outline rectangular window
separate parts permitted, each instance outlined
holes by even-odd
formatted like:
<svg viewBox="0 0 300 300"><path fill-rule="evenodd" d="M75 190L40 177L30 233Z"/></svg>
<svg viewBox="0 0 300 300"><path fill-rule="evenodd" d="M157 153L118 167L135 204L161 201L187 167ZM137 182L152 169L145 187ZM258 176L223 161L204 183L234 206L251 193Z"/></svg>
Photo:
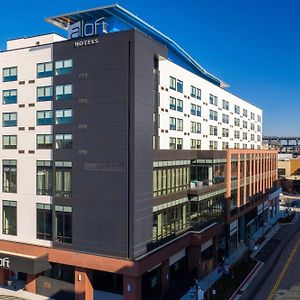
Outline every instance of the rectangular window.
<svg viewBox="0 0 300 300"><path fill-rule="evenodd" d="M229 115L223 114L222 115L222 122L226 124L229 124Z"/></svg>
<svg viewBox="0 0 300 300"><path fill-rule="evenodd" d="M42 78L49 77L53 76L53 63L51 62L47 62L45 63L41 63L37 64L37 78Z"/></svg>
<svg viewBox="0 0 300 300"><path fill-rule="evenodd" d="M236 105L234 107L234 111L236 114L240 114L240 107Z"/></svg>
<svg viewBox="0 0 300 300"><path fill-rule="evenodd" d="M38 203L36 205L37 213L36 211L37 217L36 216L37 227L37 239L48 240L52 240L52 205L48 204L44 204Z"/></svg>
<svg viewBox="0 0 300 300"><path fill-rule="evenodd" d="M52 149L53 145L53 139L52 134L37 134L37 149Z"/></svg>
<svg viewBox="0 0 300 300"><path fill-rule="evenodd" d="M17 103L17 89L13 89L9 90L3 90L3 104L13 104Z"/></svg>
<svg viewBox="0 0 300 300"><path fill-rule="evenodd" d="M170 140L170 148L171 150L175 150L176 148L176 138L170 137L169 142Z"/></svg>
<svg viewBox="0 0 300 300"><path fill-rule="evenodd" d="M247 140L248 136L247 138L247 133L243 132L243 140Z"/></svg>
<svg viewBox="0 0 300 300"><path fill-rule="evenodd" d="M197 116L201 116L201 106L197 106L196 109L196 114Z"/></svg>
<svg viewBox="0 0 300 300"><path fill-rule="evenodd" d="M16 112L12 112L10 113L3 113L3 122L2 126L4 127L8 127L17 126L17 114Z"/></svg>
<svg viewBox="0 0 300 300"><path fill-rule="evenodd" d="M18 72L17 67L11 67L7 68L3 68L3 82L16 81L18 78L17 74Z"/></svg>
<svg viewBox="0 0 300 300"><path fill-rule="evenodd" d="M252 111L251 113L251 119L254 120L255 120L255 115Z"/></svg>
<svg viewBox="0 0 300 300"><path fill-rule="evenodd" d="M197 90L195 86L191 86L191 97L197 98L196 97Z"/></svg>
<svg viewBox="0 0 300 300"><path fill-rule="evenodd" d="M183 93L183 82L182 81L177 79L177 91L181 93Z"/></svg>
<svg viewBox="0 0 300 300"><path fill-rule="evenodd" d="M254 141L254 136L255 138L254 134L251 134L250 136L250 140L253 141Z"/></svg>
<svg viewBox="0 0 300 300"><path fill-rule="evenodd" d="M222 100L222 108L226 110L229 110L229 102L225 100Z"/></svg>
<svg viewBox="0 0 300 300"><path fill-rule="evenodd" d="M3 215L2 232L3 234L12 235L17 235L17 202L15 201L10 201L4 200L2 201L3 207Z"/></svg>
<svg viewBox="0 0 300 300"><path fill-rule="evenodd" d="M170 101L169 108L172 110L176 110L176 98L172 97L170 97Z"/></svg>
<svg viewBox="0 0 300 300"><path fill-rule="evenodd" d="M70 244L72 243L72 207L66 206L55 206L55 210L56 234L56 242L58 242Z"/></svg>
<svg viewBox="0 0 300 300"><path fill-rule="evenodd" d="M247 129L247 121L243 121L243 128L246 129Z"/></svg>
<svg viewBox="0 0 300 300"><path fill-rule="evenodd" d="M71 124L72 122L72 109L63 109L59 110L56 110L56 123L57 125L62 124Z"/></svg>
<svg viewBox="0 0 300 300"><path fill-rule="evenodd" d="M223 149L228 149L229 147L229 143L227 142L222 142L222 149L225 150Z"/></svg>
<svg viewBox="0 0 300 300"><path fill-rule="evenodd" d="M218 142L216 141L209 141L209 149L212 150L217 150L218 144Z"/></svg>
<svg viewBox="0 0 300 300"><path fill-rule="evenodd" d="M191 148L192 150L197 149L201 149L201 140L199 140L191 139Z"/></svg>
<svg viewBox="0 0 300 300"><path fill-rule="evenodd" d="M3 174L2 172L3 179L2 188L3 192L10 193L16 193L17 191L17 160L3 160L2 164L3 168Z"/></svg>
<svg viewBox="0 0 300 300"><path fill-rule="evenodd" d="M240 131L234 131L234 137L235 139L239 139L240 137Z"/></svg>
<svg viewBox="0 0 300 300"><path fill-rule="evenodd" d="M262 121L262 117L259 115L257 115L257 121L260 122Z"/></svg>
<svg viewBox="0 0 300 300"><path fill-rule="evenodd" d="M172 117L171 116L169 120L170 124L170 130L176 130L176 118Z"/></svg>
<svg viewBox="0 0 300 300"><path fill-rule="evenodd" d="M225 128L222 128L222 137L229 137L229 129Z"/></svg>
<svg viewBox="0 0 300 300"><path fill-rule="evenodd" d="M191 122L191 131L192 133L196 133L196 122Z"/></svg>
<svg viewBox="0 0 300 300"><path fill-rule="evenodd" d="M72 88L72 84L67 84L63 85L57 85L56 88L56 100L67 100L72 98L72 92L73 94Z"/></svg>
<svg viewBox="0 0 300 300"><path fill-rule="evenodd" d="M261 140L261 136L259 135L257 135L257 141L260 142Z"/></svg>
<svg viewBox="0 0 300 300"><path fill-rule="evenodd" d="M218 134L218 128L219 127L215 126L210 125L209 128L209 134L215 136L219 135Z"/></svg>
<svg viewBox="0 0 300 300"><path fill-rule="evenodd" d="M196 115L196 105L192 104L191 105L191 115Z"/></svg>
<svg viewBox="0 0 300 300"><path fill-rule="evenodd" d="M245 109L243 109L243 116L246 117L248 116L248 111Z"/></svg>
<svg viewBox="0 0 300 300"><path fill-rule="evenodd" d="M201 89L197 88L197 92L196 97L197 99L201 100Z"/></svg>
<svg viewBox="0 0 300 300"><path fill-rule="evenodd" d="M234 147L235 149L239 149L240 148L240 144L238 143L234 143Z"/></svg>
<svg viewBox="0 0 300 300"><path fill-rule="evenodd" d="M53 114L52 110L45 110L43 111L37 111L37 116L36 114L37 122L36 120L37 125L52 125L53 118Z"/></svg>
<svg viewBox="0 0 300 300"><path fill-rule="evenodd" d="M255 126L254 123L251 123L250 126L251 130L255 130Z"/></svg>
<svg viewBox="0 0 300 300"><path fill-rule="evenodd" d="M181 138L177 138L177 150L182 150L183 148L183 139Z"/></svg>
<svg viewBox="0 0 300 300"><path fill-rule="evenodd" d="M261 126L259 125L257 125L257 131L260 132L261 132Z"/></svg>
<svg viewBox="0 0 300 300"><path fill-rule="evenodd" d="M183 101L179 99L177 99L177 111L182 112L183 112Z"/></svg>
<svg viewBox="0 0 300 300"><path fill-rule="evenodd" d="M209 103L216 106L218 105L218 100L217 96L215 96L211 94L209 96Z"/></svg>
<svg viewBox="0 0 300 300"><path fill-rule="evenodd" d="M178 118L177 119L177 131L183 131L183 120Z"/></svg>
<svg viewBox="0 0 300 300"><path fill-rule="evenodd" d="M72 73L73 63L72 59L66 59L68 60L64 60L56 61L55 64L55 75L63 75Z"/></svg>
<svg viewBox="0 0 300 300"><path fill-rule="evenodd" d="M52 101L53 97L53 90L52 86L40 86L42 87L37 87L37 101Z"/></svg>
<svg viewBox="0 0 300 300"><path fill-rule="evenodd" d="M236 118L234 120L234 125L239 127L240 125L240 119Z"/></svg>
<svg viewBox="0 0 300 300"><path fill-rule="evenodd" d="M5 149L17 149L17 135L3 135L2 138L2 148Z"/></svg>
<svg viewBox="0 0 300 300"><path fill-rule="evenodd" d="M170 77L170 89L175 90L176 90L176 78L175 78L171 76Z"/></svg>
<svg viewBox="0 0 300 300"><path fill-rule="evenodd" d="M72 180L72 162L68 161L56 161L55 164L55 196L60 197L71 197L71 193L72 189L71 190Z"/></svg>
<svg viewBox="0 0 300 300"><path fill-rule="evenodd" d="M214 121L218 121L218 115L217 111L210 110L209 113L209 119Z"/></svg>
<svg viewBox="0 0 300 300"><path fill-rule="evenodd" d="M52 161L48 161L38 160L37 163L37 175L36 182L37 180L36 191L37 195L45 195L52 196L53 192L53 168Z"/></svg>
<svg viewBox="0 0 300 300"><path fill-rule="evenodd" d="M58 149L71 149L72 147L72 134L56 134L55 137L55 148Z"/></svg>

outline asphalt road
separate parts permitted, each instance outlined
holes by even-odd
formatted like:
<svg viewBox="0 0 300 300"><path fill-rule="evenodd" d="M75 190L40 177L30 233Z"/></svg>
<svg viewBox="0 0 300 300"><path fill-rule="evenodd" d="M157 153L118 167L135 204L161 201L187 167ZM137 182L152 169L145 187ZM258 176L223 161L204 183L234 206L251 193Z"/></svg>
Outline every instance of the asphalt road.
<svg viewBox="0 0 300 300"><path fill-rule="evenodd" d="M264 262L264 266L240 299L271 300L300 300L300 220L299 216L296 223L292 225L284 225L279 230L265 246L263 247L261 252L257 254L255 258Z"/></svg>

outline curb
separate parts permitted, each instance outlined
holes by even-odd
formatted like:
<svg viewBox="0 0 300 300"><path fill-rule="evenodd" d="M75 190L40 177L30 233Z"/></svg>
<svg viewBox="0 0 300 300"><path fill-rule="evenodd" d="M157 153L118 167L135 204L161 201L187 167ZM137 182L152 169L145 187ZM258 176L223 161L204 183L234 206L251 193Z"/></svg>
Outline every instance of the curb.
<svg viewBox="0 0 300 300"><path fill-rule="evenodd" d="M254 274L256 270L257 271L260 266L264 264L261 262L257 262L257 263L251 271L243 281L233 294L228 300L233 300L235 298L238 293L248 281L253 274ZM249 282L250 284L250 281Z"/></svg>

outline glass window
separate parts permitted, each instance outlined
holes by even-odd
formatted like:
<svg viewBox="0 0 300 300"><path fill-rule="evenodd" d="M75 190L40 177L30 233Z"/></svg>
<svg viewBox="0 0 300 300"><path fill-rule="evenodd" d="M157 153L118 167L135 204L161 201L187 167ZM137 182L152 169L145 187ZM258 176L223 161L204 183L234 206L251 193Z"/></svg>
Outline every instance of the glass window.
<svg viewBox="0 0 300 300"><path fill-rule="evenodd" d="M37 87L37 101L51 101L53 98L53 90L52 86L40 86L42 87Z"/></svg>
<svg viewBox="0 0 300 300"><path fill-rule="evenodd" d="M63 109L59 110L56 110L56 124L68 124L72 123L72 109Z"/></svg>
<svg viewBox="0 0 300 300"><path fill-rule="evenodd" d="M177 99L177 111L182 112L183 112L183 101L179 99Z"/></svg>
<svg viewBox="0 0 300 300"><path fill-rule="evenodd" d="M72 174L72 162L66 161L56 161L55 164L55 196L60 197L71 197Z"/></svg>
<svg viewBox="0 0 300 300"><path fill-rule="evenodd" d="M229 129L225 128L222 128L222 137L229 137Z"/></svg>
<svg viewBox="0 0 300 300"><path fill-rule="evenodd" d="M175 78L171 76L170 77L170 89L176 90L176 78Z"/></svg>
<svg viewBox="0 0 300 300"><path fill-rule="evenodd" d="M170 140L170 149L175 150L176 148L176 138L170 137L169 142Z"/></svg>
<svg viewBox="0 0 300 300"><path fill-rule="evenodd" d="M195 104L191 104L191 115L196 115L196 105Z"/></svg>
<svg viewBox="0 0 300 300"><path fill-rule="evenodd" d="M37 149L52 149L53 143L53 139L52 134L37 134Z"/></svg>
<svg viewBox="0 0 300 300"><path fill-rule="evenodd" d="M64 60L56 61L55 64L55 75L61 75L70 74L72 71L73 66L73 62L72 59L66 59L68 60Z"/></svg>
<svg viewBox="0 0 300 300"><path fill-rule="evenodd" d="M222 100L222 108L228 110L229 110L229 102L225 100Z"/></svg>
<svg viewBox="0 0 300 300"><path fill-rule="evenodd" d="M56 100L64 100L71 99L72 97L72 84L67 84L63 85L57 85L56 88Z"/></svg>
<svg viewBox="0 0 300 300"><path fill-rule="evenodd" d="M248 111L245 109L243 109L243 116L246 117L248 116Z"/></svg>
<svg viewBox="0 0 300 300"><path fill-rule="evenodd" d="M170 97L170 103L169 108L172 110L176 110L176 98L172 97Z"/></svg>
<svg viewBox="0 0 300 300"><path fill-rule="evenodd" d="M183 131L183 120L178 118L177 119L177 131Z"/></svg>
<svg viewBox="0 0 300 300"><path fill-rule="evenodd" d="M210 125L209 128L209 134L215 136L219 135L218 134L218 128L219 127L215 126Z"/></svg>
<svg viewBox="0 0 300 300"><path fill-rule="evenodd" d="M181 138L177 138L177 150L179 150L183 149L183 139Z"/></svg>
<svg viewBox="0 0 300 300"><path fill-rule="evenodd" d="M2 188L3 192L10 193L16 193L17 191L17 161L15 160L3 160L2 164L3 166L3 174L2 172L3 179Z"/></svg>
<svg viewBox="0 0 300 300"><path fill-rule="evenodd" d="M37 163L37 182L36 191L37 195L47 195L52 196L53 184L53 172L52 161L46 161L38 160Z"/></svg>
<svg viewBox="0 0 300 300"><path fill-rule="evenodd" d="M8 127L17 126L17 114L16 112L12 112L10 113L3 113L3 118L2 123L3 121L2 126L4 127Z"/></svg>
<svg viewBox="0 0 300 300"><path fill-rule="evenodd" d="M215 96L211 94L209 96L209 103L216 106L218 105L218 100L217 96Z"/></svg>
<svg viewBox="0 0 300 300"><path fill-rule="evenodd" d="M18 70L17 72L17 67L11 67L7 68L3 68L3 82L14 81L16 81L18 78L17 74Z"/></svg>
<svg viewBox="0 0 300 300"><path fill-rule="evenodd" d="M170 130L176 130L176 118L172 117L170 117Z"/></svg>
<svg viewBox="0 0 300 300"><path fill-rule="evenodd" d="M72 242L72 207L68 206L55 206L55 211L56 231L56 242L66 243L71 244Z"/></svg>
<svg viewBox="0 0 300 300"><path fill-rule="evenodd" d="M55 137L55 144L56 149L71 149L72 147L72 134L56 134Z"/></svg>
<svg viewBox="0 0 300 300"><path fill-rule="evenodd" d="M15 89L11 89L13 90L3 90L3 104L13 104L17 103L17 90Z"/></svg>
<svg viewBox="0 0 300 300"><path fill-rule="evenodd" d="M54 76L53 75L53 63L51 62L47 62L45 63L41 63L37 64L37 78L41 78Z"/></svg>
<svg viewBox="0 0 300 300"><path fill-rule="evenodd" d="M2 232L3 234L12 235L17 235L17 202L15 201L11 201L3 200L2 205L3 203L3 215Z"/></svg>
<svg viewBox="0 0 300 300"><path fill-rule="evenodd" d="M42 111L37 111L37 125L52 125L53 114L52 110L46 110Z"/></svg>
<svg viewBox="0 0 300 300"><path fill-rule="evenodd" d="M240 114L240 107L236 105L234 107L234 111L236 114Z"/></svg>
<svg viewBox="0 0 300 300"><path fill-rule="evenodd" d="M196 92L197 94L196 90L197 90L195 86L191 86L191 97L197 98L196 97Z"/></svg>
<svg viewBox="0 0 300 300"><path fill-rule="evenodd" d="M44 204L38 203L36 204L37 212L37 220L36 218L37 226L37 239L48 240L52 240L52 205L48 204Z"/></svg>
<svg viewBox="0 0 300 300"><path fill-rule="evenodd" d="M218 142L216 141L209 141L209 150L217 150L218 146Z"/></svg>
<svg viewBox="0 0 300 300"><path fill-rule="evenodd" d="M226 124L229 124L229 115L223 114L222 115L222 122Z"/></svg>
<svg viewBox="0 0 300 300"><path fill-rule="evenodd" d="M5 149L17 149L17 135L3 135L2 138L2 148Z"/></svg>
<svg viewBox="0 0 300 300"><path fill-rule="evenodd" d="M209 113L209 119L211 120L218 121L218 115L217 111L210 110Z"/></svg>
<svg viewBox="0 0 300 300"><path fill-rule="evenodd" d="M236 118L234 120L234 125L239 127L240 125L240 119Z"/></svg>
<svg viewBox="0 0 300 300"><path fill-rule="evenodd" d="M182 81L177 79L177 91L181 93L183 93L183 82Z"/></svg>

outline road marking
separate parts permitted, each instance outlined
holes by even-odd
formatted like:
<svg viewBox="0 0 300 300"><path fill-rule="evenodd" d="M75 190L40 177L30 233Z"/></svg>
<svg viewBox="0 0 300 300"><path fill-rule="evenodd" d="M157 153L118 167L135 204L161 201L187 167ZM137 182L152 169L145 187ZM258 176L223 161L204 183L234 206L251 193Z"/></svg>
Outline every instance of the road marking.
<svg viewBox="0 0 300 300"><path fill-rule="evenodd" d="M284 267L279 276L271 292L268 297L268 300L272 300L272 299L278 288L282 280L290 265L294 256L297 251L300 244L300 238L299 238L297 243L294 247L291 253L288 258L287 262L285 263Z"/></svg>

